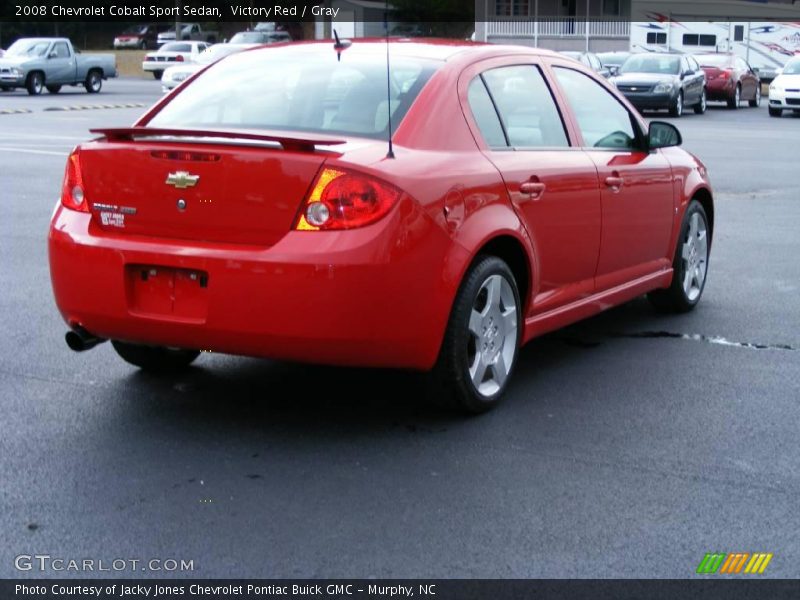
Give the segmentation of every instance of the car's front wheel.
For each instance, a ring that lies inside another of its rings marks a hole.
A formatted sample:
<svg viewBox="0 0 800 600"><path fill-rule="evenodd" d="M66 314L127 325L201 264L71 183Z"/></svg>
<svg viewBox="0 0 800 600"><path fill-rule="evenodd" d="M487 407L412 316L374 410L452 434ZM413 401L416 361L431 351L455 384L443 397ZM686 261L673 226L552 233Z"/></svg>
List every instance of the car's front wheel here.
<svg viewBox="0 0 800 600"><path fill-rule="evenodd" d="M682 223L680 236L673 261L673 279L669 288L652 292L647 296L656 308L668 312L687 312L693 309L700 300L706 282L710 249L711 234L706 213L701 203L693 199L687 209Z"/></svg>
<svg viewBox="0 0 800 600"><path fill-rule="evenodd" d="M146 371L157 372L166 372L180 370L190 365L199 355L199 351L193 350L167 348L159 346L149 346L113 340L112 345L119 356L125 361Z"/></svg>
<svg viewBox="0 0 800 600"><path fill-rule="evenodd" d="M683 112L683 93L681 90L678 94L670 107L669 112L670 116L675 117L680 117Z"/></svg>
<svg viewBox="0 0 800 600"><path fill-rule="evenodd" d="M768 111L770 116L773 117L781 117L782 115L782 109L778 108L769 107Z"/></svg>
<svg viewBox="0 0 800 600"><path fill-rule="evenodd" d="M26 88L29 95L39 95L42 93L44 86L44 78L42 74L38 72L34 72L29 75L26 81Z"/></svg>
<svg viewBox="0 0 800 600"><path fill-rule="evenodd" d="M513 371L518 353L521 325L521 304L516 281L512 272L504 261L494 256L480 256L468 272L456 297L438 359L431 378L432 399L438 404L475 414L487 411L499 403Z"/></svg>

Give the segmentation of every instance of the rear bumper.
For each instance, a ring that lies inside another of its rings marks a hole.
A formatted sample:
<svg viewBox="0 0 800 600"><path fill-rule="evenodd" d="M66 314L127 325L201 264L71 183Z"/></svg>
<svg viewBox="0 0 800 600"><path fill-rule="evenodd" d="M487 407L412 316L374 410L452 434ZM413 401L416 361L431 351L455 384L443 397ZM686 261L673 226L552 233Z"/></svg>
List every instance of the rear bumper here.
<svg viewBox="0 0 800 600"><path fill-rule="evenodd" d="M393 367L427 370L435 363L456 286L443 282L442 267L450 241L444 232L419 212L411 224L396 211L378 224L358 230L338 232L291 232L271 248L196 243L107 234L92 222L91 215L68 210L58 205L48 234L51 278L58 309L69 326L80 325L96 336L127 341L326 364ZM151 265L158 268L192 270L207 273L207 289L193 301L202 301L203 307L192 315L150 314L135 308L130 273L133 265Z"/></svg>
<svg viewBox="0 0 800 600"><path fill-rule="evenodd" d="M728 79L724 80L720 79L716 79L707 81L707 100L727 100L734 97L736 84L732 79Z"/></svg>

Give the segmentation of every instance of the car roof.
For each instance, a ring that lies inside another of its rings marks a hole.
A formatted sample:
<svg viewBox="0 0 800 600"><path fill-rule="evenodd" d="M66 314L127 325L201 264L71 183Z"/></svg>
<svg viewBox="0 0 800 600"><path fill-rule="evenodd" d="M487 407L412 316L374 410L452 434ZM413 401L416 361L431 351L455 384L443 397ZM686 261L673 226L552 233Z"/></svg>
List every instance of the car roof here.
<svg viewBox="0 0 800 600"><path fill-rule="evenodd" d="M512 54L526 54L532 56L561 57L558 53L544 49L515 45L504 45L447 39L431 38L389 38L389 45L391 54L398 56L425 58L433 60L448 61L458 58L473 58L477 60ZM351 40L353 45L342 51L344 57L348 53L373 53L377 50L385 48L386 38L358 38ZM321 48L330 48L333 52L333 41L324 41L314 40L293 42L290 47L300 48L317 46ZM288 45L281 45L283 49Z"/></svg>

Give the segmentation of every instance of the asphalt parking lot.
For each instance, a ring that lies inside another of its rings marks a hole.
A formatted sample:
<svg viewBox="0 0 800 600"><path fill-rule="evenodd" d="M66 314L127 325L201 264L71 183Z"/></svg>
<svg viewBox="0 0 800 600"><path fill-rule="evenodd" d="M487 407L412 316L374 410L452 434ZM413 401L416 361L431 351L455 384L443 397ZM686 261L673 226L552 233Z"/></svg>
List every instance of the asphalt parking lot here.
<svg viewBox="0 0 800 600"><path fill-rule="evenodd" d="M76 91L31 98L22 92L0 93L0 109L30 109L32 113L0 115L1 255L0 434L0 577L43 576L14 570L14 556L37 553L66 558L194 560L194 577L691 577L705 552L774 552L767 577L799 577L800 413L800 206L796 176L800 117L768 118L766 106L730 111L715 103L703 117L691 114L675 120L689 148L708 165L716 192L716 229L705 296L695 313L662 317L642 299L531 343L524 350L504 406L480 418L461 418L433 410L419 400L417 378L402 373L316 367L204 354L187 373L171 380L143 375L119 360L108 343L81 355L66 349L64 327L51 296L46 248L47 225L60 188L66 154L96 126L130 125L144 108L44 110L72 105L150 103L160 97L160 82L133 79L108 82L97 97ZM130 577L166 574L125 572Z"/></svg>

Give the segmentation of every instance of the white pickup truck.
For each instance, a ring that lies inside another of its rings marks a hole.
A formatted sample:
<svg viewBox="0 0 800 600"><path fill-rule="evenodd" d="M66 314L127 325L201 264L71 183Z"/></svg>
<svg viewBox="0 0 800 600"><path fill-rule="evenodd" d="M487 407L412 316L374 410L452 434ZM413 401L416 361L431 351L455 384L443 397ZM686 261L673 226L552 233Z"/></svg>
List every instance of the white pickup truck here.
<svg viewBox="0 0 800 600"><path fill-rule="evenodd" d="M116 57L111 54L99 54L83 55L75 51L70 41L66 38L22 38L13 43L0 60L0 86L3 90L25 87L30 95L40 95L45 88L52 94L58 93L63 85L84 86L88 93L97 93L101 90L103 80L117 76Z"/></svg>

